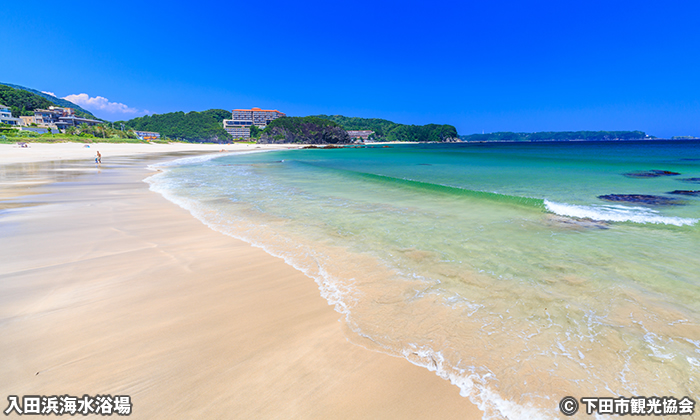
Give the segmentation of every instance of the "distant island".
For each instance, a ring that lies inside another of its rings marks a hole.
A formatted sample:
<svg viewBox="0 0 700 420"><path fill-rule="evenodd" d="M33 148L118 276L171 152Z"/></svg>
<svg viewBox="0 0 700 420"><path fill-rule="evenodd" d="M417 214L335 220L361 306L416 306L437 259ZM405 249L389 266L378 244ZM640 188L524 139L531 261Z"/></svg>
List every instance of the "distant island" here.
<svg viewBox="0 0 700 420"><path fill-rule="evenodd" d="M561 131L559 132L538 132L530 133L500 132L481 134L464 135L460 136L461 140L466 142L501 141L565 141L570 140L593 141L628 140L643 140L656 139L656 137L650 136L642 131Z"/></svg>

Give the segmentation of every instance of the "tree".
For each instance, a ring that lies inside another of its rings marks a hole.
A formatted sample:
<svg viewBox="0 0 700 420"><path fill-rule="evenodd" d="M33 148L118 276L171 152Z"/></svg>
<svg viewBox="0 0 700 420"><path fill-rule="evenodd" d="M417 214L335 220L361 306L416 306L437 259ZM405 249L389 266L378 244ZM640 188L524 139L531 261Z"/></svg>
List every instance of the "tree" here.
<svg viewBox="0 0 700 420"><path fill-rule="evenodd" d="M316 117L336 122L342 126L345 130L370 130L375 133L369 138L380 141L402 141L425 142L430 141L441 142L453 138L457 138L458 136L455 126L431 124L421 126L417 125L408 125L395 123L384 119L351 117L336 115L329 116L325 115L320 115Z"/></svg>
<svg viewBox="0 0 700 420"><path fill-rule="evenodd" d="M47 108L53 105L53 103L42 97L26 91L3 85L0 85L0 104L4 105L10 108L13 117L17 118L17 117L25 115L33 115L33 110L41 108Z"/></svg>
<svg viewBox="0 0 700 420"><path fill-rule="evenodd" d="M223 119L231 116L229 111L215 109L201 112L194 111L187 113L181 111L172 113L147 115L143 117L139 117L128 121L121 121L116 123L122 123L130 129L138 130L159 132L163 137L183 139L189 141L195 141L218 142L229 141L233 138L224 129L222 123Z"/></svg>

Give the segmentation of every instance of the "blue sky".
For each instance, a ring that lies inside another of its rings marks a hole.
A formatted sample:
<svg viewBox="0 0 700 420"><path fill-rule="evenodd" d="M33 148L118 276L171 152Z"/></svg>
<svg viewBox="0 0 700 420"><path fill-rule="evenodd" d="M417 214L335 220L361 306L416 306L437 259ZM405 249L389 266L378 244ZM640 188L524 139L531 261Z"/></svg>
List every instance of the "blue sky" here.
<svg viewBox="0 0 700 420"><path fill-rule="evenodd" d="M638 129L657 136L700 135L700 1L465 1L461 2L337 1L260 1L134 1L58 3L40 0L5 4L0 15L0 80L66 96L70 95L96 114L109 120L128 119L147 113L258 107L276 109L293 116L325 114L384 118L407 124L444 123L456 126L460 134L500 131L622 130Z"/></svg>

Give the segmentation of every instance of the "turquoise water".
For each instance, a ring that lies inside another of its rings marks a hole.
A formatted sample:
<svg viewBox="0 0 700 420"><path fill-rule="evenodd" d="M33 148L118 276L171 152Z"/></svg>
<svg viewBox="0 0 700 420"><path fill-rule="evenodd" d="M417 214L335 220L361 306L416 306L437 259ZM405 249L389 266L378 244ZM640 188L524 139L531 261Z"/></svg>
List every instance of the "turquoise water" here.
<svg viewBox="0 0 700 420"><path fill-rule="evenodd" d="M700 177L700 142L631 142L421 145L323 150L295 150L187 159L159 168L167 170L149 179L152 188L190 211L210 227L260 246L306 273L318 283L321 294L341 313L355 343L404 357L450 380L485 411L484 418L559 418L557 404L562 397L656 395L698 398L700 385L700 196L666 194L675 190L700 190L700 184L684 180ZM654 206L599 200L605 194L644 194L680 199L674 206ZM623 174L653 170L674 171L682 175L638 178Z"/></svg>

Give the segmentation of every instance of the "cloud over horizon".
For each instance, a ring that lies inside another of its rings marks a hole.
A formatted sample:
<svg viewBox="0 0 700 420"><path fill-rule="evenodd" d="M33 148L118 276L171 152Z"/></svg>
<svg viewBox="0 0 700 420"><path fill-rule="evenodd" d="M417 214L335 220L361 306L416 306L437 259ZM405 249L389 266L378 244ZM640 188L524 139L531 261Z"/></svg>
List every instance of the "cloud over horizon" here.
<svg viewBox="0 0 700 420"><path fill-rule="evenodd" d="M51 96L56 97L56 94L52 92L46 91L40 91L43 93Z"/></svg>
<svg viewBox="0 0 700 420"><path fill-rule="evenodd" d="M122 103L115 102L111 102L106 98L101 96L91 97L85 93L81 93L79 94L74 94L68 95L62 98L78 105L90 111L102 111L114 114L133 114L140 113L139 110L128 106Z"/></svg>

